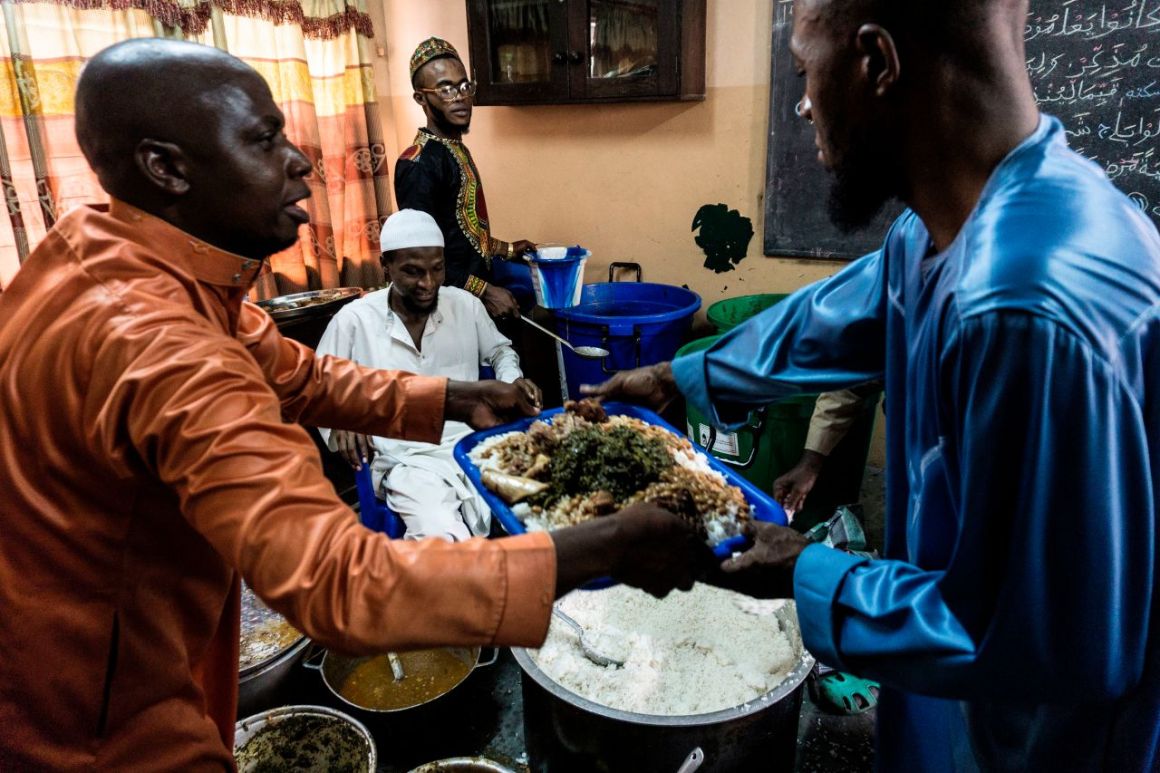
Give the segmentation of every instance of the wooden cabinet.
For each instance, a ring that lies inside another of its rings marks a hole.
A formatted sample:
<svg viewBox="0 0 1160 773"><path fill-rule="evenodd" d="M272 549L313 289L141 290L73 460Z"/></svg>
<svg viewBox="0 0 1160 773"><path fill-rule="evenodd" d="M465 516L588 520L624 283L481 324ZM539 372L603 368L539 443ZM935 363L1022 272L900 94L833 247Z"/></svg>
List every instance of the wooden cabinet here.
<svg viewBox="0 0 1160 773"><path fill-rule="evenodd" d="M479 87L474 102L479 105L545 104L703 99L705 94L705 0L467 0L472 71Z"/></svg>

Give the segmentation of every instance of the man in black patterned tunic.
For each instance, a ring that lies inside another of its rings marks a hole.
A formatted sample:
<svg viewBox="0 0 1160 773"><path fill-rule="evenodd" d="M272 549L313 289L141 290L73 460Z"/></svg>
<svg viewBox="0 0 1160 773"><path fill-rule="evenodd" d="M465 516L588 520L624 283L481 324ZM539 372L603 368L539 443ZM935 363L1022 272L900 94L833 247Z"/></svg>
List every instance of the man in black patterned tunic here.
<svg viewBox="0 0 1160 773"><path fill-rule="evenodd" d="M475 84L467 78L464 66L452 44L434 37L422 42L413 54L410 66L415 101L423 107L428 123L420 128L413 144L399 156L395 170L395 189L398 206L427 212L437 221L445 237L446 284L465 289L480 298L492 317L514 317L533 304L530 270L519 259L536 245L526 240L506 242L491 236L485 198L478 170L461 136L469 130Z"/></svg>

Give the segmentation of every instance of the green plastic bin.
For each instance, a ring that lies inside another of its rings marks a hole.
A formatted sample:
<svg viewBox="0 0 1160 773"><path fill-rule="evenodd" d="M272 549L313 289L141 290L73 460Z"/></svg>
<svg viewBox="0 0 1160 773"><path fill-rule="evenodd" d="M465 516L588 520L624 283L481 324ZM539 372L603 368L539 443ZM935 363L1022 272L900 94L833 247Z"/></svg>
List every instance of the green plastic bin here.
<svg viewBox="0 0 1160 773"><path fill-rule="evenodd" d="M726 299L714 303L706 309L706 317L715 327L717 332L722 334L727 332L747 320L788 297L788 294L755 294Z"/></svg>
<svg viewBox="0 0 1160 773"><path fill-rule="evenodd" d="M713 445L709 452L766 492L771 492L774 480L794 467L801 458L817 394L795 396L772 404L750 414L747 424L735 432L713 431L709 419L691 406L686 406L687 436L700 447L707 448L712 438ZM876 393L866 400L861 414L828 458L822 472L803 509L794 516L794 527L804 530L830 517L838 506L858 502L880 394ZM707 349L721 337L717 335L689 342L678 351L678 356Z"/></svg>

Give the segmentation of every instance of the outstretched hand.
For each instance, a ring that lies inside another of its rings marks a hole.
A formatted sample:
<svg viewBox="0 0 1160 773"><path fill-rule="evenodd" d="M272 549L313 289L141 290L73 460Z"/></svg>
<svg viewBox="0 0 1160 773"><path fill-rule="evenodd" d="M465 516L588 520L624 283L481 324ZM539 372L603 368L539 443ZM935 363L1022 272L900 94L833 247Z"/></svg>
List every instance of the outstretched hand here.
<svg viewBox="0 0 1160 773"><path fill-rule="evenodd" d="M772 491L773 497L784 509L789 517L803 508L806 500L816 483L825 461L826 457L817 452L806 449L796 466L773 481Z"/></svg>
<svg viewBox="0 0 1160 773"><path fill-rule="evenodd" d="M622 400L646 406L655 410L663 410L678 394L677 386L672 374L670 363L666 362L654 365L616 373L612 378L600 385L581 385L582 394L602 400Z"/></svg>
<svg viewBox="0 0 1160 773"><path fill-rule="evenodd" d="M700 576L715 569L716 560L711 551L686 522L675 515L653 504L637 503L611 515L552 532L557 551L557 595L561 595L590 580L607 575L618 581L643 590L661 599L674 589L689 590Z"/></svg>
<svg viewBox="0 0 1160 773"><path fill-rule="evenodd" d="M737 591L756 598L793 598L794 592L793 581L796 562L802 551L812 543L793 529L769 523L751 521L744 526L744 534L754 540L753 547L741 554L722 563L718 570L702 579L706 583Z"/></svg>
<svg viewBox="0 0 1160 773"><path fill-rule="evenodd" d="M475 429L485 429L522 418L539 415L539 406L532 401L530 393L524 386L491 380L474 382L448 381L445 408L445 419L465 422Z"/></svg>

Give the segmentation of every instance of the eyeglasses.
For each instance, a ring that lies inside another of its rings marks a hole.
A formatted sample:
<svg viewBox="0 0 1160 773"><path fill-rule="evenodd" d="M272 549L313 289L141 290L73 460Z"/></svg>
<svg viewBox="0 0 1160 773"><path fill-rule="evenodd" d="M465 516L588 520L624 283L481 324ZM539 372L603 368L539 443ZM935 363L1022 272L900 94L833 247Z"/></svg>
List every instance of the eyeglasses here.
<svg viewBox="0 0 1160 773"><path fill-rule="evenodd" d="M474 81L465 80L457 85L445 84L435 88L420 88L416 90L421 92L437 94L443 101L448 102L469 98L474 96L477 90L477 85Z"/></svg>

